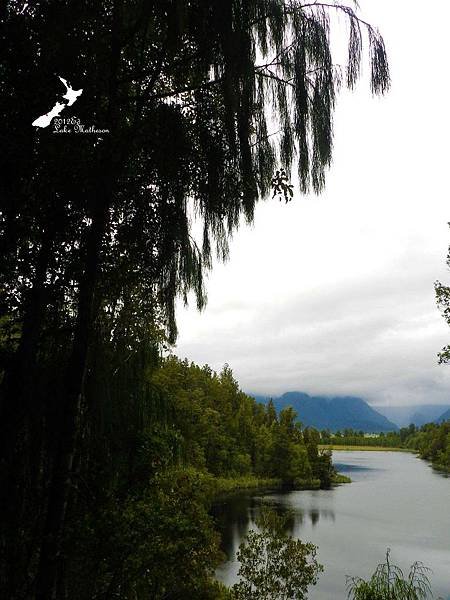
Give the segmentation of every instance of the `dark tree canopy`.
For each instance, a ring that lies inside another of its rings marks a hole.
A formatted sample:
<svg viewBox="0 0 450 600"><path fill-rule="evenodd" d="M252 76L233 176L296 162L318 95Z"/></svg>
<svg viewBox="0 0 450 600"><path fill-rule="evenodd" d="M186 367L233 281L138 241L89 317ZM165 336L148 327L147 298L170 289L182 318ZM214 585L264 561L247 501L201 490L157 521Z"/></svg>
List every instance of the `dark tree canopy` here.
<svg viewBox="0 0 450 600"><path fill-rule="evenodd" d="M175 299L194 290L199 308L205 303L203 276L215 250L222 259L228 255L227 240L242 218L252 221L256 201L273 192L288 201L292 195L291 174L296 168L301 192L322 190L332 154L334 102L341 84L352 88L360 74L365 39L373 93L385 93L390 83L383 40L376 29L359 18L356 5L274 0L216 0L212 1L82 0L8 0L0 6L0 144L0 196L0 338L1 376L0 421L0 516L6 526L0 545L0 581L8 598L30 597L48 600L60 595L64 583L63 550L67 532L67 510L73 526L82 511L77 477L89 474L96 451L111 468L110 489L117 491L119 479L111 456L133 456L132 446L114 448L113 434L106 424L114 422L129 443L145 425L149 412L159 414L145 374L156 365L161 345L176 338ZM101 133L55 133L52 126L41 129L31 126L36 118L47 113L64 92L59 76L84 93L60 115L107 132ZM331 36L334 29L347 36L348 59L345 67L334 65ZM193 213L203 222L203 242L197 245L190 230Z"/></svg>
<svg viewBox="0 0 450 600"><path fill-rule="evenodd" d="M342 82L352 88L360 73L364 36L369 41L372 92L383 93L390 83L383 41L374 28L360 20L353 7L332 3L306 3L275 0L196 2L34 2L21 11L23 3L8 2L3 14L2 41L6 49L0 75L3 94L1 110L4 167L2 225L7 247L4 289L22 306L21 297L36 275L36 255L45 240L52 258L47 267L52 282L58 277L54 300L62 310L79 275L80 257L94 209L95 197L105 186L102 177L115 182L108 203L108 224L104 237L103 279L115 296L131 288L144 304L157 295L171 331L175 333L173 297L194 288L200 306L205 302L201 268L210 264L212 243L222 257L227 254L227 236L238 224L241 213L251 221L256 200L269 194L277 165L289 174L296 165L301 191L322 189L332 152L332 119L336 94ZM36 116L45 113L62 91L55 73L67 77L74 87L85 90L75 105L63 114L111 131L103 136L53 134L50 128L37 131L29 126ZM334 65L330 44L330 32L338 14L345 16L348 38L348 65L344 68ZM204 219L203 246L198 249L189 235L189 205ZM64 280L65 296L58 291Z"/></svg>

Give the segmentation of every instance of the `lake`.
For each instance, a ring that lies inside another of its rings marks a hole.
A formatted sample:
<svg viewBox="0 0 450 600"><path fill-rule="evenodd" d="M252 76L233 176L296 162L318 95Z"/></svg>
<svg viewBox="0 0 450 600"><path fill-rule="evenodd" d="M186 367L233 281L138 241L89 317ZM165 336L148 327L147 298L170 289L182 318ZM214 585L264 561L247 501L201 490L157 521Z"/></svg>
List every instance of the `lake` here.
<svg viewBox="0 0 450 600"><path fill-rule="evenodd" d="M324 569L317 585L310 588L308 597L312 600L334 600L346 598L346 574L367 578L384 559L387 547L391 549L391 561L399 565L406 574L414 561L421 561L433 570L430 576L434 596L450 600L450 477L436 472L424 461L409 453L361 451L333 451L333 461L339 471L351 477L353 482L327 490L255 493L227 498L213 509L222 538L223 549L229 559L216 571L217 578L230 586L236 581L239 565L236 559L236 551L249 528L254 528L254 520L263 505L269 504L279 511L290 509L294 514L291 535L304 541L310 541L318 546L318 558Z"/></svg>

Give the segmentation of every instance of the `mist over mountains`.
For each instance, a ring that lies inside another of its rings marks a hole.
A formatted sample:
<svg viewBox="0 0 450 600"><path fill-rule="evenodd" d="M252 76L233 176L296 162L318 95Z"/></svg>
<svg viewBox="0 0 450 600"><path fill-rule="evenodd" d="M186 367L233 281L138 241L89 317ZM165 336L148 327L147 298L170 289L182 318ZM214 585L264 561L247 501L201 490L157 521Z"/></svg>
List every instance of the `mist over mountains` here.
<svg viewBox="0 0 450 600"><path fill-rule="evenodd" d="M375 410L361 398L348 396L331 398L318 396L312 397L305 393L296 391L286 393L279 397L272 399L277 412L288 406L292 406L297 413L299 421L305 426L314 427L320 430L327 429L334 432L340 430L351 428L358 431L363 431L368 433L394 431L398 430L398 426L386 417ZM269 397L253 395L257 401L264 403L269 402Z"/></svg>
<svg viewBox="0 0 450 600"><path fill-rule="evenodd" d="M292 406L296 411L300 422L305 426L314 427L318 429L328 429L334 432L348 428L369 433L395 431L412 423L418 427L431 422L439 423L450 419L450 405L425 404L406 406L384 406L370 405L362 398L350 396L339 396L333 397L311 396L303 392L295 391L285 393L278 397L272 397L277 412L288 406ZM266 403L270 400L270 396L250 394L259 402Z"/></svg>
<svg viewBox="0 0 450 600"><path fill-rule="evenodd" d="M438 423L442 423L445 421L450 420L450 406L437 420Z"/></svg>
<svg viewBox="0 0 450 600"><path fill-rule="evenodd" d="M378 412L386 417L400 427L405 427L412 423L418 427L431 422L439 422L450 418L450 405L422 404L423 405L403 406L380 406L374 405L373 408ZM447 413L447 417L443 418L445 413Z"/></svg>

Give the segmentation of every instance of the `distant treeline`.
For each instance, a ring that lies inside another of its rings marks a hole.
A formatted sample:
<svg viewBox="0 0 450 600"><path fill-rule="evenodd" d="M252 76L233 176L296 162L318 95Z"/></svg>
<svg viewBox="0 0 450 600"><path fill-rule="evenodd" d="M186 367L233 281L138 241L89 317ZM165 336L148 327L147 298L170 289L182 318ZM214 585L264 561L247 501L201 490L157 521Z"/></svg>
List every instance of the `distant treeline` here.
<svg viewBox="0 0 450 600"><path fill-rule="evenodd" d="M355 431L351 429L346 429L342 432L338 431L334 434L327 430L321 431L321 440L324 445L337 445L382 447L403 448L417 451L421 458L431 461L435 467L450 471L450 421L446 421L440 424L432 423L426 424L419 428L412 424L407 427L402 428L397 432L381 433L375 437L366 437L362 431Z"/></svg>

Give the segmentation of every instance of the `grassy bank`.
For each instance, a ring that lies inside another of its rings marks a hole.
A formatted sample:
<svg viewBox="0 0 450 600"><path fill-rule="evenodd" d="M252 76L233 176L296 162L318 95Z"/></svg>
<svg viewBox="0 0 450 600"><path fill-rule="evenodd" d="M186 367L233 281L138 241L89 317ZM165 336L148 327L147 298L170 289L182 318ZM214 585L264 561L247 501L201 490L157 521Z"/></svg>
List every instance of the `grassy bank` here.
<svg viewBox="0 0 450 600"><path fill-rule="evenodd" d="M351 478L342 474L338 473L332 478L332 483L333 485L340 484L350 483L352 482Z"/></svg>
<svg viewBox="0 0 450 600"><path fill-rule="evenodd" d="M280 489L284 487L280 478L260 478L253 476L243 476L235 478L214 478L213 483L214 495L219 496L237 493L241 491L260 490L271 490ZM320 479L304 479L296 481L294 485L289 489L296 490L315 490L320 489ZM337 473L332 479L332 485L347 483L351 483L351 479L344 475Z"/></svg>
<svg viewBox="0 0 450 600"><path fill-rule="evenodd" d="M320 489L320 487L321 483L319 479L299 479L295 481L292 489L297 490L313 490Z"/></svg>
<svg viewBox="0 0 450 600"><path fill-rule="evenodd" d="M345 451L378 451L401 452L416 452L415 450L397 447L392 447L355 445L320 445L319 448L322 449L340 450Z"/></svg>
<svg viewBox="0 0 450 600"><path fill-rule="evenodd" d="M282 487L282 481L278 478L260 478L253 476L241 476L243 477L230 478L218 477L214 478L214 485L215 493L218 495L236 492L245 490L260 489L278 489Z"/></svg>

